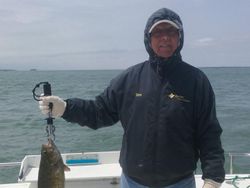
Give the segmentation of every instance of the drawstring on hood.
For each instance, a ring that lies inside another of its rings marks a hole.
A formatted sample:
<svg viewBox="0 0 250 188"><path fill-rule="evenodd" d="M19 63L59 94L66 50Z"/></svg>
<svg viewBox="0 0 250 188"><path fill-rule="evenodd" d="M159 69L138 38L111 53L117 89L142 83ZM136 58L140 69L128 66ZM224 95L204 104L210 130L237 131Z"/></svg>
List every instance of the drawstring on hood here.
<svg viewBox="0 0 250 188"><path fill-rule="evenodd" d="M180 52L183 46L184 40L184 35L182 22L180 18L176 13L169 9L165 8L161 8L152 14L149 18L146 25L144 32L144 41L145 47L149 55L149 60L152 64L153 66L156 70L159 75L163 75L160 73L160 69L164 69L168 68L165 66L171 66L168 64L172 64L172 62L177 60L181 60L181 56ZM151 46L151 41L150 32L149 32L152 26L157 22L161 21L162 20L167 20L177 26L179 31L179 44L176 50L172 56L168 58L163 58L156 55Z"/></svg>

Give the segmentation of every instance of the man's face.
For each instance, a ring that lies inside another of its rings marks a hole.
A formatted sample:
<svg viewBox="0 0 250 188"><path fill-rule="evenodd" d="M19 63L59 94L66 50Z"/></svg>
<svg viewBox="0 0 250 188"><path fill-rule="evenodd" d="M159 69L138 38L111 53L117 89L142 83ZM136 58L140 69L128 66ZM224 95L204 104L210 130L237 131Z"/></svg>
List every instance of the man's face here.
<svg viewBox="0 0 250 188"><path fill-rule="evenodd" d="M158 25L152 30L151 35L151 46L154 52L159 56L164 58L168 58L172 56L176 49L177 49L179 41L179 32L177 28L168 23L161 23Z"/></svg>

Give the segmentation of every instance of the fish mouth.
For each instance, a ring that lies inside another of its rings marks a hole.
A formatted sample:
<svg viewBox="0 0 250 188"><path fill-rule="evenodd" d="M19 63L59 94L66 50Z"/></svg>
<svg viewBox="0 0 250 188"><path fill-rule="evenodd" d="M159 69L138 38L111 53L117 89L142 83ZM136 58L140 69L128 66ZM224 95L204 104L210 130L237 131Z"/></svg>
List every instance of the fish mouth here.
<svg viewBox="0 0 250 188"><path fill-rule="evenodd" d="M48 138L48 145L52 145L53 141L51 138Z"/></svg>
<svg viewBox="0 0 250 188"><path fill-rule="evenodd" d="M51 148L53 145L53 139L52 141L49 137L48 139L48 143L44 144L42 144L42 147L47 148Z"/></svg>

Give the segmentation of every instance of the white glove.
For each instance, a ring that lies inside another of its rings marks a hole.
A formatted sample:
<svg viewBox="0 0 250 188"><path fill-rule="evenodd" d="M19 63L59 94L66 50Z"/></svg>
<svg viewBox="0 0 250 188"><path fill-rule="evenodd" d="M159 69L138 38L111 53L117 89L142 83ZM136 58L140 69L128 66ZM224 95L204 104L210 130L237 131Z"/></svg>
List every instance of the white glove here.
<svg viewBox="0 0 250 188"><path fill-rule="evenodd" d="M53 105L51 113L52 117L61 117L64 113L66 108L66 104L67 104L64 100L57 96L43 96L39 98L42 100L40 101L39 102L39 107L42 113L48 115L50 111L49 107L49 103L52 103Z"/></svg>
<svg viewBox="0 0 250 188"><path fill-rule="evenodd" d="M204 184L202 188L220 188L221 184L221 183L216 182L210 179L205 179L204 182Z"/></svg>

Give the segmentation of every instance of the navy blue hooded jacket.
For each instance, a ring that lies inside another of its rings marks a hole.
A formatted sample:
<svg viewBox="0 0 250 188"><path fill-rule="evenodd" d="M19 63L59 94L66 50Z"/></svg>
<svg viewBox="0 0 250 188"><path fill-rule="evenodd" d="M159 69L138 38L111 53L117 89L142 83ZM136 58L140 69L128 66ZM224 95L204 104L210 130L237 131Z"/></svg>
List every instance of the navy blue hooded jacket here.
<svg viewBox="0 0 250 188"><path fill-rule="evenodd" d="M131 67L124 71L110 82L110 84L95 100L67 99L67 107L63 117L66 121L73 122L95 129L106 126L110 126L120 121L124 130L122 146L120 156L120 163L124 173L137 182L147 186L156 187L160 187L173 184L187 177L192 175L196 168L196 163L200 158L203 177L219 182L223 182L225 174L224 169L224 152L221 145L220 137L222 130L216 116L214 92L207 78L203 72L196 68L182 61L180 52L182 48L184 37L182 23L178 15L169 9L163 8L152 14L147 23L144 33L144 40L146 49L149 55L149 60ZM150 46L150 40L149 29L155 22L164 19L171 20L179 26L179 31L180 43L176 51L173 56L167 59L160 58L155 54Z"/></svg>

